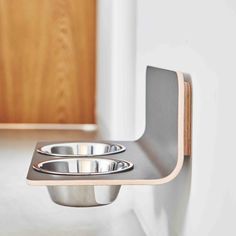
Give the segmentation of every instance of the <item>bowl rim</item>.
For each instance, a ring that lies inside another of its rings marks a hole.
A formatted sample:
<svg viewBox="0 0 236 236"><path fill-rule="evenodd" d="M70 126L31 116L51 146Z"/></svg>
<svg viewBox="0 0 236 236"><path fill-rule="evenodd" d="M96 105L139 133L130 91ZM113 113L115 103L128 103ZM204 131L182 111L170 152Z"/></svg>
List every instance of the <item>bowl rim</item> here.
<svg viewBox="0 0 236 236"><path fill-rule="evenodd" d="M40 161L32 165L32 168L37 171L44 174L62 175L67 176L89 176L102 175L115 174L131 170L133 169L134 165L129 161L124 160L120 159L105 158L87 157L79 157L75 158L70 158L52 159L44 161ZM67 161L72 160L79 160L77 159L82 160L90 160L88 161L95 160L106 160L114 162L122 162L127 164L128 165L124 168L119 170L115 170L103 172L79 172L81 173L76 172L72 173L66 172L52 171L41 168L40 165L42 165L46 163L59 162Z"/></svg>
<svg viewBox="0 0 236 236"><path fill-rule="evenodd" d="M70 142L54 143L40 146L35 150L39 153L45 155L57 157L89 157L102 156L111 155L123 152L126 150L126 147L122 145L117 143L101 142L88 142L81 141L77 142ZM97 154L68 154L50 153L42 150L43 148L48 147L65 145L71 145L73 144L88 144L93 145L100 144L112 146L117 146L121 149L114 151L105 153Z"/></svg>

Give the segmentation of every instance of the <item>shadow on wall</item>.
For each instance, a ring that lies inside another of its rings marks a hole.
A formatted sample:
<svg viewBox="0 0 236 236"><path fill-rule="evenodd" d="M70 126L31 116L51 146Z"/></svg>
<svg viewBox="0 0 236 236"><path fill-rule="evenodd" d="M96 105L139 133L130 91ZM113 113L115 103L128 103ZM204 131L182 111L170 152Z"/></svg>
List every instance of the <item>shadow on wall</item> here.
<svg viewBox="0 0 236 236"><path fill-rule="evenodd" d="M143 228L147 235L152 236L159 236L170 236L183 235L182 233L185 222L186 215L190 194L191 186L192 164L192 159L187 157L185 159L183 167L179 175L172 181L166 184L157 186L136 186L134 191L135 201L135 205L134 209L139 220Z"/></svg>

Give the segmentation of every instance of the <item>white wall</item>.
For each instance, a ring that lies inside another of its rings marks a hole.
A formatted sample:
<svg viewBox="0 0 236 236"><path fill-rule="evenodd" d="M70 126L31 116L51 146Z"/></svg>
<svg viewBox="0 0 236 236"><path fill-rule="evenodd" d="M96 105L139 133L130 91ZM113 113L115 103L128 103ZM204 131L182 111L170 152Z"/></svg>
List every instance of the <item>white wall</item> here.
<svg viewBox="0 0 236 236"><path fill-rule="evenodd" d="M117 1L105 0L98 0L97 19L97 117L98 123L103 129L103 131L108 139L128 139L133 136L135 125L129 120L134 120L135 111L134 100L135 99L133 86L135 82L136 42L136 10L136 0L121 0Z"/></svg>
<svg viewBox="0 0 236 236"><path fill-rule="evenodd" d="M137 71L136 81L137 85L136 110L137 123L136 128L137 132L143 121L143 110L140 106L144 99L143 90L145 67L149 64L163 68L182 70L191 74L193 83L193 149L192 166L190 162L186 164L183 175L191 179L190 183L182 176L168 186L147 189L154 194L148 194L140 190L147 199L156 199L147 207L157 206L150 215L143 205L143 196L137 193L136 208L143 216L143 221L152 235L160 230L157 226L161 226L166 229L162 235L209 235L236 235L234 215L236 208L236 190L234 183L236 176L234 169L236 165L234 150L236 127L235 123L236 117L235 107L236 95L235 91L236 83L236 72L235 68L236 46L236 2L224 0L215 1L211 0L206 1L202 0L194 1L181 0L179 1L139 0L137 12ZM182 193L178 189L185 189ZM192 173L188 172L192 168ZM182 197L186 201L181 201Z"/></svg>
<svg viewBox="0 0 236 236"><path fill-rule="evenodd" d="M143 187L133 187L134 193L134 209L148 235L214 236L229 235L236 235L236 227L234 226L236 206L236 190L234 182L236 175L235 167L236 163L234 148L236 127L235 123L236 117L235 107L236 95L235 91L236 85L236 72L235 68L236 54L236 2L232 0L200 0L196 1L182 0L177 1L143 0L137 0L137 10L133 9L136 13L136 63L135 78L126 78L132 81L134 90L130 95L119 91L115 96L122 96L124 104L129 102L129 106L123 107L123 112L118 114L117 120L122 119L123 114L135 111L135 116L125 117L126 128L135 124L135 129L130 129L129 134L139 136L144 125L144 102L145 74L146 64L163 68L180 70L191 74L193 85L193 153L192 160L187 160L181 173L173 182L166 185L153 187L149 186ZM122 124L115 127L125 131ZM114 124L105 121L107 127ZM128 107L136 107L130 111Z"/></svg>

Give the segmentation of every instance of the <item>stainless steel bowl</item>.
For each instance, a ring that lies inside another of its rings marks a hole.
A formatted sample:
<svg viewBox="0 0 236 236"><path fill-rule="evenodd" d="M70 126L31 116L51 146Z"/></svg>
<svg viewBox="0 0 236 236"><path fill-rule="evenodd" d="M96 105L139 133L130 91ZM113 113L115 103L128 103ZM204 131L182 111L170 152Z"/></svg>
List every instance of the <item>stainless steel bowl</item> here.
<svg viewBox="0 0 236 236"><path fill-rule="evenodd" d="M43 146L37 149L37 152L48 155L61 157L62 156L67 156L71 157L78 156L101 156L114 154L125 151L125 147L121 145L117 144L106 143L84 142L71 142L69 143L60 143Z"/></svg>
<svg viewBox="0 0 236 236"><path fill-rule="evenodd" d="M33 168L38 171L49 174L64 175L77 175L81 176L88 175L97 175L112 174L121 172L126 171L133 168L133 164L127 161L104 158L95 158L93 157L89 158L83 157L78 158L67 158L50 160L33 164Z"/></svg>
<svg viewBox="0 0 236 236"><path fill-rule="evenodd" d="M111 203L117 198L121 186L120 185L108 186L104 186L86 185L84 186L80 185L78 186L47 186L52 201L60 205L75 207L90 207L106 205Z"/></svg>
<svg viewBox="0 0 236 236"><path fill-rule="evenodd" d="M37 163L33 165L33 168L38 171L47 174L77 176L89 176L98 175L113 174L133 169L133 164L127 161L121 160L117 160L105 158L83 157L78 157L76 158L71 158L55 159ZM98 186L94 185L80 185L76 186L47 186L50 195L52 200L56 203L61 205L81 207L98 206L109 204L113 202L116 198L119 192L121 186L119 185Z"/></svg>

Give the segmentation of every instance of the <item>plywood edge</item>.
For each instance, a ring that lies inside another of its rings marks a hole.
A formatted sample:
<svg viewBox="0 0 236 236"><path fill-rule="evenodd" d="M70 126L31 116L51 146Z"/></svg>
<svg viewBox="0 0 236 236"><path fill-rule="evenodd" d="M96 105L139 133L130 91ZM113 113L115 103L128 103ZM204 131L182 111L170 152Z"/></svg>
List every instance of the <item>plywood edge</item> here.
<svg viewBox="0 0 236 236"><path fill-rule="evenodd" d="M26 183L31 186L85 186L89 185L94 186L101 186L122 185L161 185L169 182L177 176L173 173L167 177L158 179L138 179L130 180L132 179L120 180L109 180L111 179L103 180L32 180L26 179Z"/></svg>
<svg viewBox="0 0 236 236"><path fill-rule="evenodd" d="M192 91L191 82L187 80L185 80L184 85L184 98L185 102L184 103L184 155L189 157L191 156L192 148L192 143L191 145L192 139L192 132L191 134L192 126Z"/></svg>

